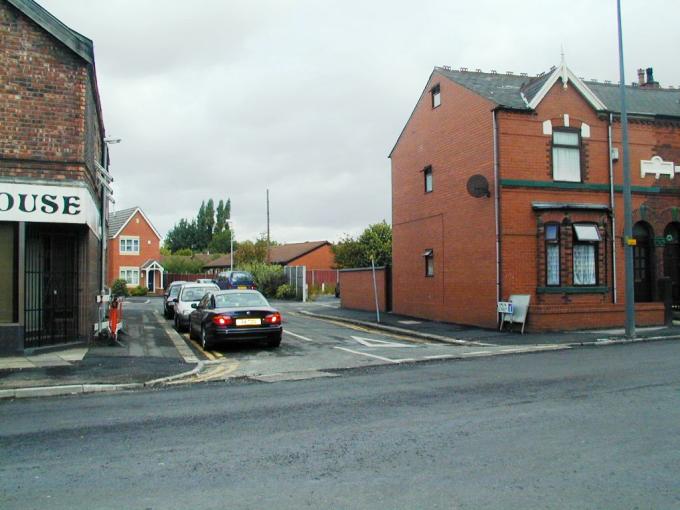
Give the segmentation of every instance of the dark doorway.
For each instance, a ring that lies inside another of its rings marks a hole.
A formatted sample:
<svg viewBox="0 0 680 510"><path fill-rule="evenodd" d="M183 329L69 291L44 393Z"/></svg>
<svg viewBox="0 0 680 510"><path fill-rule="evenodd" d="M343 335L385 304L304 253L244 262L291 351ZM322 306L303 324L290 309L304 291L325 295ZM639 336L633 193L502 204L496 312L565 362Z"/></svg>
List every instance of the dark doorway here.
<svg viewBox="0 0 680 510"><path fill-rule="evenodd" d="M147 285L149 293L150 292L154 292L155 288L154 283L155 276L155 272L152 270L147 270L147 279L148 285Z"/></svg>
<svg viewBox="0 0 680 510"><path fill-rule="evenodd" d="M653 237L650 226L643 222L639 222L634 225L633 234L637 244L633 248L634 284L635 302L649 302L653 300L652 271L652 243Z"/></svg>
<svg viewBox="0 0 680 510"><path fill-rule="evenodd" d="M78 333L78 273L77 269L78 247L78 235L67 230L61 231L53 226L46 228L41 225L31 225L27 227L26 240L25 279L25 349L76 341Z"/></svg>
<svg viewBox="0 0 680 510"><path fill-rule="evenodd" d="M664 252L664 275L671 280L673 304L680 305L680 224L676 223L670 223L666 228L664 232L665 241Z"/></svg>

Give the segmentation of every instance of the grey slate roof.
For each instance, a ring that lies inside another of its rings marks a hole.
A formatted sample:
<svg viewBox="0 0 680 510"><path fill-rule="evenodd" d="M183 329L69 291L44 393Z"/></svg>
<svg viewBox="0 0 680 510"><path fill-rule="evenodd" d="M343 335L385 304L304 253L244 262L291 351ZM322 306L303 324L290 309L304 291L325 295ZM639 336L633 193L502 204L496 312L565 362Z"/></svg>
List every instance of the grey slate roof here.
<svg viewBox="0 0 680 510"><path fill-rule="evenodd" d="M550 76L552 71L536 77L452 70L437 67L434 71L502 107L521 110L530 110L522 97L523 93L528 102L533 99L545 82ZM669 117L680 117L680 89L655 89L626 86L629 114ZM607 107L608 111L619 114L620 110L619 88L617 84L611 84L589 81L583 81Z"/></svg>
<svg viewBox="0 0 680 510"><path fill-rule="evenodd" d="M108 238L112 238L118 231L130 218L134 214L138 207L131 207L133 208L126 209L119 211L114 212L109 215L107 232Z"/></svg>

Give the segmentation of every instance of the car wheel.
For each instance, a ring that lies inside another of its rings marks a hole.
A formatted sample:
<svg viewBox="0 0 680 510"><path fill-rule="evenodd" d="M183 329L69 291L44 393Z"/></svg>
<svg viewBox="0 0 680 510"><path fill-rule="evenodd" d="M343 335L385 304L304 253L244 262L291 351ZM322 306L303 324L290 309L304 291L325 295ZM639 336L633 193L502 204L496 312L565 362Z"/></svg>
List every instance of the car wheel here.
<svg viewBox="0 0 680 510"><path fill-rule="evenodd" d="M273 339L268 340L267 345L270 347L275 348L280 346L282 338L280 334L275 337L271 338Z"/></svg>
<svg viewBox="0 0 680 510"><path fill-rule="evenodd" d="M194 334L194 330L191 321L189 323L189 338L192 340L198 340L197 336Z"/></svg>
<svg viewBox="0 0 680 510"><path fill-rule="evenodd" d="M181 333L182 332L182 328L180 320L178 315L175 315L175 329L179 332Z"/></svg>
<svg viewBox="0 0 680 510"><path fill-rule="evenodd" d="M211 347L211 343L209 342L205 328L205 326L201 326L201 343L203 350L207 350Z"/></svg>

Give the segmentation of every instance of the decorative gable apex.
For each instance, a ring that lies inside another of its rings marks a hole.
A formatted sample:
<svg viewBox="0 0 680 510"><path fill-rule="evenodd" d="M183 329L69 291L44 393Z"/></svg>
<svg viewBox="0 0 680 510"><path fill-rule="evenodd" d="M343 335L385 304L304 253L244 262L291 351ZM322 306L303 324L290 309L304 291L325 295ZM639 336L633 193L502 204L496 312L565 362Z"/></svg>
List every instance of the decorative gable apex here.
<svg viewBox="0 0 680 510"><path fill-rule="evenodd" d="M570 82L583 96L590 105L597 111L606 111L607 107L593 92L588 86L569 69L563 59L559 67L556 67L540 89L531 100L526 103L528 107L535 110L556 82L561 79L563 88L566 89Z"/></svg>

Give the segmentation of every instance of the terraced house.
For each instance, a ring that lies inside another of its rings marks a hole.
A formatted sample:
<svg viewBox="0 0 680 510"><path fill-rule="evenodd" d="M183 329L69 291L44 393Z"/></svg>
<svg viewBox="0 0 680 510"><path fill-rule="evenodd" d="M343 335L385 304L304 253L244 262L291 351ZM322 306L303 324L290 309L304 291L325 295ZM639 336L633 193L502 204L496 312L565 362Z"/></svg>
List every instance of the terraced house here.
<svg viewBox="0 0 680 510"><path fill-rule="evenodd" d="M98 90L92 41L66 26L32 0L0 0L0 354L10 354L33 348L88 339L97 319L96 296L104 284L104 242L105 197L110 180L104 128Z"/></svg>
<svg viewBox="0 0 680 510"><path fill-rule="evenodd" d="M564 62L548 72L533 76L435 67L391 154L393 205L393 310L406 315L492 328L498 326L497 302L516 294L530 295L528 330L556 330L624 325L624 284L622 162L619 85L579 78ZM640 70L637 81L627 86L633 202L636 319L638 325L663 323L664 311L658 285L660 278L670 278L674 302L680 305L680 177L680 90L660 87L649 70Z"/></svg>

